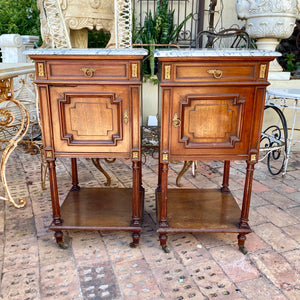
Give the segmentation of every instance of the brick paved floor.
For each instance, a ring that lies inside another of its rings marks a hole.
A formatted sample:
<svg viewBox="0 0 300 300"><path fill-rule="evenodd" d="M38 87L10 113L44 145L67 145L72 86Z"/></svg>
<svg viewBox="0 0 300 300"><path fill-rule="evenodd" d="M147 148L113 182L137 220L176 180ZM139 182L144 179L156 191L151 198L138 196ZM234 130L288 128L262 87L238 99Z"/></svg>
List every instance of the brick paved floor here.
<svg viewBox="0 0 300 300"><path fill-rule="evenodd" d="M273 299L300 299L300 153L294 153L285 178L270 175L264 163L257 164L254 176L253 193L250 214L250 222L253 232L247 236L246 246L250 252L246 256L238 251L236 234L169 234L168 242L172 253L166 254L161 250L155 230L155 213L154 192L157 181L157 161L149 156L143 168L143 179L145 190L145 211L144 224L139 247L135 250L128 247L131 237L129 232L83 232L73 231L64 234L70 239L70 248L63 250L57 247L52 232L47 229L51 219L51 205L49 183L45 191L40 188L39 157L16 152L10 158L7 168L8 183L15 198L25 197L28 203L24 209L16 209L6 202L0 201L0 245L1 299L7 300L44 299L179 299ZM217 187L222 183L222 162L198 162L198 175L194 178L189 170L181 181L184 187ZM103 164L112 179L112 186L127 187L131 185L129 174L131 162L118 160L113 164ZM89 160L80 159L78 163L80 184L84 186L96 186L103 185L105 181ZM239 204L242 195L245 170L245 162L232 163L230 187ZM70 187L70 163L68 159L57 160L57 174L59 185L59 196L63 200ZM175 186L176 176L183 164L170 164L170 185Z"/></svg>

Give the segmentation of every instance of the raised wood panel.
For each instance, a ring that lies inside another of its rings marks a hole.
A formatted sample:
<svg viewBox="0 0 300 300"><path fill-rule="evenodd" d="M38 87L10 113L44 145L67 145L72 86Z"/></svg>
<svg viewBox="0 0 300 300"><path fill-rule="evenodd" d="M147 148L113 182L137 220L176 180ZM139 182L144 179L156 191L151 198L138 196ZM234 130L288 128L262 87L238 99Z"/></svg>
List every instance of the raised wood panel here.
<svg viewBox="0 0 300 300"><path fill-rule="evenodd" d="M91 144L109 144L116 145L118 140L122 139L122 134L121 99L115 99L115 94L89 93L85 94L85 95L73 93L64 93L64 98L58 100L59 113L61 128L61 138L67 140L69 145L76 144L88 145Z"/></svg>
<svg viewBox="0 0 300 300"><path fill-rule="evenodd" d="M141 144L140 135L140 124L141 118L139 118L141 111L140 99L139 88L138 86L130 86L131 102L132 100L131 111L131 115L137 116L136 120L132 124L132 150L139 153L138 157L134 158L131 159L135 160L140 160L140 142Z"/></svg>
<svg viewBox="0 0 300 300"><path fill-rule="evenodd" d="M243 100L239 99L239 95L211 96L200 95L198 96L186 96L186 101L181 101L180 114L182 119L181 128L181 135L180 140L185 143L185 147L200 147L211 146L211 143L214 143L215 147L234 147L234 143L241 140L241 133L243 104Z"/></svg>
<svg viewBox="0 0 300 300"><path fill-rule="evenodd" d="M216 86L214 89L202 87L174 87L172 90L172 102L170 134L170 157L176 159L186 159L190 156L198 157L202 159L205 157L222 156L226 159L229 155L239 155L239 158L248 156L250 140L251 124L247 118L247 116L251 117L254 105L253 96L254 98L255 88L249 87ZM176 127L173 123L175 115L177 114L181 126ZM166 111L162 111L162 115L167 115Z"/></svg>
<svg viewBox="0 0 300 300"><path fill-rule="evenodd" d="M132 135L130 130L133 121L129 103L130 93L130 87L125 85L102 85L100 90L97 85L80 85L76 86L50 86L51 112L53 123L53 134L55 150L57 156L64 156L68 153L93 153L97 152L106 153L130 153L132 144L131 139ZM138 118L136 115L134 120Z"/></svg>
<svg viewBox="0 0 300 300"><path fill-rule="evenodd" d="M39 105L40 113L42 128L43 140L43 144L44 148L50 148L53 146L52 143L52 131L51 133L52 124L50 116L49 100L48 87L43 85L42 85L38 87L39 101Z"/></svg>

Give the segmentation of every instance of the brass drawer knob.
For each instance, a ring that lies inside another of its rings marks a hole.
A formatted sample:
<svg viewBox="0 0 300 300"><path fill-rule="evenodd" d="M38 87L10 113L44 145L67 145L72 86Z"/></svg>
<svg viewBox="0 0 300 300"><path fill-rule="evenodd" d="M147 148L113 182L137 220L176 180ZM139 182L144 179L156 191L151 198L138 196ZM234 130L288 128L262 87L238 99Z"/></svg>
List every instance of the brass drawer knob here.
<svg viewBox="0 0 300 300"><path fill-rule="evenodd" d="M173 120L173 126L176 127L180 127L181 125L181 121L178 117L177 113L175 113L172 122Z"/></svg>
<svg viewBox="0 0 300 300"><path fill-rule="evenodd" d="M223 72L222 70L214 69L210 69L212 70L207 70L207 73L212 74L214 78L218 79L222 78Z"/></svg>
<svg viewBox="0 0 300 300"><path fill-rule="evenodd" d="M81 68L80 70L83 72L85 77L93 77L94 75L95 69L91 68Z"/></svg>

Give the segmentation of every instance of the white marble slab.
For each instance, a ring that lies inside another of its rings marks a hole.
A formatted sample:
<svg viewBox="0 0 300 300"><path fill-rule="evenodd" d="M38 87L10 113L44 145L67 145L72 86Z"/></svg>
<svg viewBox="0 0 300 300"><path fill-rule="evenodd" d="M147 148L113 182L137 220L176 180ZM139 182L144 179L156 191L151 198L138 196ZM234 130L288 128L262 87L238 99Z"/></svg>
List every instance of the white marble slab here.
<svg viewBox="0 0 300 300"><path fill-rule="evenodd" d="M35 68L33 63L0 63L0 80L2 80L15 77L21 75L35 72Z"/></svg>
<svg viewBox="0 0 300 300"><path fill-rule="evenodd" d="M268 88L267 91L269 95L273 95L273 96L285 98L292 99L300 99L300 88Z"/></svg>
<svg viewBox="0 0 300 300"><path fill-rule="evenodd" d="M94 56L98 55L117 56L124 56L128 55L132 56L137 55L143 55L143 56L148 54L148 51L144 49L135 48L117 49L95 49L97 48L81 49L76 48L68 49L48 49L38 48L40 49L29 50L24 52L24 54L32 56L33 55L90 55Z"/></svg>
<svg viewBox="0 0 300 300"><path fill-rule="evenodd" d="M273 51L267 51L252 49L241 49L237 48L229 49L216 49L208 48L210 49L204 48L206 49L157 49L153 51L155 57L223 57L230 56L234 57L241 56L247 57L251 56L255 57L262 56L271 56L276 57L281 56L281 53Z"/></svg>

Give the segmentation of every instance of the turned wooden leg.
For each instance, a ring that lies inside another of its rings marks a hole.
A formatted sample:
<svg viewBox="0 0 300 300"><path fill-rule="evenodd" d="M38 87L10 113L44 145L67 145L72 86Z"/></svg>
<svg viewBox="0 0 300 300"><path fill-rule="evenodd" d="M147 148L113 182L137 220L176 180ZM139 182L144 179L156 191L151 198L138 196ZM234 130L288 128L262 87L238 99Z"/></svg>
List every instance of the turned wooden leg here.
<svg viewBox="0 0 300 300"><path fill-rule="evenodd" d="M78 185L79 183L78 179L77 162L76 158L71 158L72 177L72 186L71 191L76 192L80 190L80 186Z"/></svg>
<svg viewBox="0 0 300 300"><path fill-rule="evenodd" d="M159 237L160 243L160 244L162 248L165 253L169 253L170 251L170 250L166 243L167 241L167 234L165 233L160 233Z"/></svg>
<svg viewBox="0 0 300 300"><path fill-rule="evenodd" d="M69 246L69 244L65 242L63 238L63 234L62 231L56 231L54 235L56 239L56 242L60 248L65 249L67 249Z"/></svg>
<svg viewBox="0 0 300 300"><path fill-rule="evenodd" d="M243 254L247 254L248 251L247 250L244 245L246 240L246 235L244 234L239 234L238 237L238 243L239 249Z"/></svg>
<svg viewBox="0 0 300 300"><path fill-rule="evenodd" d="M141 186L141 163L138 161L133 161L132 167L133 171L133 178L132 195L133 199L132 200L132 217L131 226L135 226L137 227L141 226L141 217L142 219L141 212L142 209L141 204L141 196L140 198L141 192L140 190ZM132 238L133 240L130 244L131 249L132 248L136 248L138 246L139 242L140 235L138 231L134 231L132 234Z"/></svg>
<svg viewBox="0 0 300 300"><path fill-rule="evenodd" d="M250 202L251 198L252 186L254 167L254 164L252 163L247 162L246 176L244 188L243 201L241 215L240 224L240 228L245 228L249 229L248 221Z"/></svg>
<svg viewBox="0 0 300 300"><path fill-rule="evenodd" d="M52 203L53 219L53 225L61 225L62 223L60 212L59 200L58 193L57 185L56 170L55 161L53 160L49 161L47 161L47 163L49 171L49 175L50 187Z"/></svg>
<svg viewBox="0 0 300 300"><path fill-rule="evenodd" d="M56 169L55 162L56 161L52 160L51 161L47 161L47 163L49 171L49 175L50 187L52 203L53 219L52 224L55 226L61 226L63 222L61 218L60 211L59 200L57 186ZM68 248L68 246L63 240L63 235L62 231L56 231L54 235L56 239L56 241L59 246L60 247L64 249Z"/></svg>
<svg viewBox="0 0 300 300"><path fill-rule="evenodd" d="M167 195L168 175L168 163L166 163L161 165L161 193L160 197L157 198L160 199L160 206L159 204L160 209L159 216L160 216L159 225L160 228L166 228L168 227L167 216ZM166 244L167 238L167 234L165 233L160 233L159 240L160 238L160 246L161 244L163 250L167 253L169 252L169 248Z"/></svg>
<svg viewBox="0 0 300 300"><path fill-rule="evenodd" d="M133 232L132 235L133 242L130 243L130 247L132 248L136 248L138 246L139 242L140 235L139 232Z"/></svg>
<svg viewBox="0 0 300 300"><path fill-rule="evenodd" d="M230 161L225 161L224 163L223 180L221 191L223 193L228 193L230 192L229 187L229 181L230 165Z"/></svg>
<svg viewBox="0 0 300 300"><path fill-rule="evenodd" d="M143 220L144 210L144 200L145 190L142 184L142 163L140 160L139 165L140 170L139 183L140 199L140 215L142 220Z"/></svg>
<svg viewBox="0 0 300 300"><path fill-rule="evenodd" d="M168 175L168 164L166 163L167 164L162 164L161 173L161 189L160 206L159 204L160 210L160 217L159 226L163 228L168 227L167 218L167 195Z"/></svg>
<svg viewBox="0 0 300 300"><path fill-rule="evenodd" d="M250 231L250 228L248 224L249 211L251 196L254 167L254 163L247 162L246 175L245 183L244 188L243 200L240 220L239 227L245 229L249 229ZM239 234L238 238L238 242L240 250L244 253L248 253L244 245L246 238L245 234Z"/></svg>
<svg viewBox="0 0 300 300"><path fill-rule="evenodd" d="M140 201L140 163L137 161L133 161L132 167L133 171L133 176L132 195L132 219L131 226L141 226L141 217L140 212L141 214Z"/></svg>

